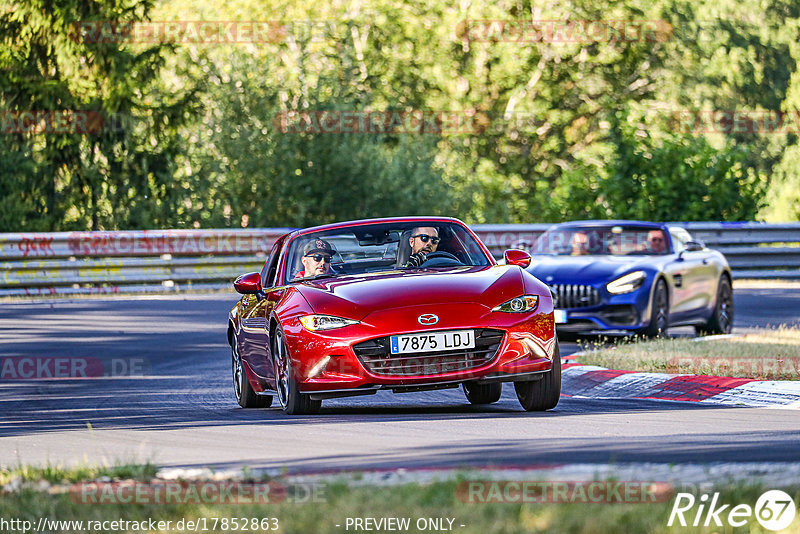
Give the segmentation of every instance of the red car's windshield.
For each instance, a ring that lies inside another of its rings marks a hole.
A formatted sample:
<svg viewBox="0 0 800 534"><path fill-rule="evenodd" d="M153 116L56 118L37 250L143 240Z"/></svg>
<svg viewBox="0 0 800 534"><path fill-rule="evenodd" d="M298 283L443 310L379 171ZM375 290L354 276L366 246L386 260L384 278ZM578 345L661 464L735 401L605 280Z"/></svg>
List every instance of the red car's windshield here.
<svg viewBox="0 0 800 534"><path fill-rule="evenodd" d="M669 253L669 243L665 232L659 228L637 227L615 225L606 227L589 226L581 227L556 228L547 231L538 238L534 246L534 252L541 253L578 256L589 255L660 255Z"/></svg>
<svg viewBox="0 0 800 534"><path fill-rule="evenodd" d="M286 255L286 281L318 276L331 276L423 267L462 266L488 266L492 263L473 236L459 224L437 222L389 223L356 226L299 235L290 242ZM414 253L422 251L426 256L433 254L427 264L409 265L409 259Z"/></svg>

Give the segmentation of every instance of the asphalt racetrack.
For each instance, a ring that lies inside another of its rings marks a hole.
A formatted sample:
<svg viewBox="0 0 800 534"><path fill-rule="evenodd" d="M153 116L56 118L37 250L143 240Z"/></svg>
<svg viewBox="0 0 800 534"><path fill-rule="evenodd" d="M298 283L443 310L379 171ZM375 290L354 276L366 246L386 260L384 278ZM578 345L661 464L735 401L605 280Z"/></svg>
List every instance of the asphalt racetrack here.
<svg viewBox="0 0 800 534"><path fill-rule="evenodd" d="M506 384L500 403L486 407L470 407L460 389L395 395L390 393L325 401L320 416L286 417L279 409L243 410L233 401L229 350L225 342L226 314L237 298L234 293L202 295L5 302L0 305L0 357L86 358L128 366L142 376L117 378L42 380L0 380L0 465L60 463L64 465L145 462L168 466L232 468L246 464L254 468L287 469L292 473L347 469L488 466L530 466L540 464L631 462L791 462L799 460L800 418L794 410L711 407L688 403L636 400L604 401L563 397L555 411L528 414L520 408L511 385ZM735 290L736 332L757 326L800 323L800 288L740 289ZM576 345L564 343L562 353L575 352Z"/></svg>

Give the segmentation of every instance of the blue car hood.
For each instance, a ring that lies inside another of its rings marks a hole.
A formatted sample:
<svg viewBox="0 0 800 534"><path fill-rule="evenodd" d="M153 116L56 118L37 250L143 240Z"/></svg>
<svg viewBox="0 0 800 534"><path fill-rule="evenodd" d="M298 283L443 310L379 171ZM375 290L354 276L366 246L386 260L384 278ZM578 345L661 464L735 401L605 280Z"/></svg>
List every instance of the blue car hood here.
<svg viewBox="0 0 800 534"><path fill-rule="evenodd" d="M656 259L652 256L614 256L608 255L584 256L534 255L533 260L527 270L539 279L548 284L576 283L589 284L604 284L632 271L637 270L651 270Z"/></svg>

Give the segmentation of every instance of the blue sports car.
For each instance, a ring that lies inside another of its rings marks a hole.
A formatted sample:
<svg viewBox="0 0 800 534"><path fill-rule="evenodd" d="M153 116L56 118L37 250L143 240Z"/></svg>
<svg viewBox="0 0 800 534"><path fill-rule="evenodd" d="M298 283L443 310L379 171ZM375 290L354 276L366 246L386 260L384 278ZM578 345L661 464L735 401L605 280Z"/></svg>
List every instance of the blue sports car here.
<svg viewBox="0 0 800 534"><path fill-rule="evenodd" d="M533 260L528 268L531 273L550 286L554 299L555 316L558 333L583 333L614 332L657 336L671 326L694 325L699 333L730 333L733 321L733 300L731 270L726 259L720 252L708 249L701 243L694 240L684 228L649 222L620 220L616 221L580 221L554 225L538 238L533 247Z"/></svg>

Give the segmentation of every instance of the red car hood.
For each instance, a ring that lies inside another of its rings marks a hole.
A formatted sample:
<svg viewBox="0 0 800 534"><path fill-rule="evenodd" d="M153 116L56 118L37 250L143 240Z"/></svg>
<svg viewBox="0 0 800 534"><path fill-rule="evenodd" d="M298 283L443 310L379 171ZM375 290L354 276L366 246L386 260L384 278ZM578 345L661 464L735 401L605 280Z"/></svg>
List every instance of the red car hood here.
<svg viewBox="0 0 800 534"><path fill-rule="evenodd" d="M307 281L295 286L310 304L315 313L327 314L360 320L374 311L425 304L458 303L478 303L491 308L503 303L523 293L522 271L517 266L492 266L488 267L460 267L362 274Z"/></svg>

